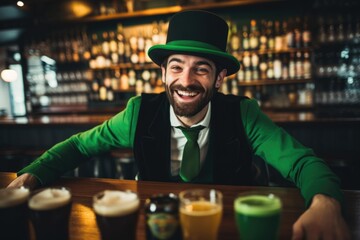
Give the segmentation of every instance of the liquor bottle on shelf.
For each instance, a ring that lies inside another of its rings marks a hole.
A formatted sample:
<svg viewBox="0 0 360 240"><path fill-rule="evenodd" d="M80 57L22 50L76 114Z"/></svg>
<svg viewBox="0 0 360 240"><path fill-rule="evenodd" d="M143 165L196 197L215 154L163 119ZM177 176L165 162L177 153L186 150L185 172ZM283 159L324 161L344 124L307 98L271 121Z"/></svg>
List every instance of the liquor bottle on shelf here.
<svg viewBox="0 0 360 240"><path fill-rule="evenodd" d="M234 22L231 23L231 28L229 40L229 48L232 55L238 59L239 59L239 53L241 41L238 31L237 24Z"/></svg>
<svg viewBox="0 0 360 240"><path fill-rule="evenodd" d="M137 39L137 47L138 63L140 64L144 64L145 62L145 41L144 34L141 30Z"/></svg>
<svg viewBox="0 0 360 240"><path fill-rule="evenodd" d="M157 81L157 74L156 70L151 70L150 73L150 77L149 81L152 86L156 87Z"/></svg>
<svg viewBox="0 0 360 240"><path fill-rule="evenodd" d="M337 17L336 32L335 40L339 42L343 42L345 39L344 25L343 18L343 17L340 13Z"/></svg>
<svg viewBox="0 0 360 240"><path fill-rule="evenodd" d="M259 55L255 52L253 52L251 56L251 64L252 70L251 77L252 75L252 80L259 80L260 76L259 71Z"/></svg>
<svg viewBox="0 0 360 240"><path fill-rule="evenodd" d="M244 66L241 62L239 70L236 75L237 79L238 82L240 83L245 81L245 77Z"/></svg>
<svg viewBox="0 0 360 240"><path fill-rule="evenodd" d="M58 58L59 62L63 63L66 62L66 53L65 55L66 51L65 46L64 35L60 34L59 35L57 48L58 52Z"/></svg>
<svg viewBox="0 0 360 240"><path fill-rule="evenodd" d="M129 88L129 77L127 69L123 69L120 77L120 89L123 90L128 90Z"/></svg>
<svg viewBox="0 0 360 240"><path fill-rule="evenodd" d="M261 80L265 80L267 77L267 70L268 66L267 62L266 55L261 55L260 58L259 68L260 70L260 78Z"/></svg>
<svg viewBox="0 0 360 240"><path fill-rule="evenodd" d="M251 71L251 62L250 53L248 52L244 52L243 59L244 71L245 81L248 82L252 80Z"/></svg>
<svg viewBox="0 0 360 240"><path fill-rule="evenodd" d="M71 39L71 55L72 53L71 61L75 62L79 62L80 61L80 57L79 53L80 53L79 49L81 44L83 44L80 41L80 36L74 29L73 32Z"/></svg>
<svg viewBox="0 0 360 240"><path fill-rule="evenodd" d="M242 27L242 49L245 50L249 50L250 48L249 36L248 27L245 23Z"/></svg>
<svg viewBox="0 0 360 240"><path fill-rule="evenodd" d="M303 63L303 77L307 79L311 78L312 69L311 68L310 53L308 52L304 52L303 55L304 58Z"/></svg>
<svg viewBox="0 0 360 240"><path fill-rule="evenodd" d="M95 33L94 32L91 36L91 59L89 63L90 67L94 69L98 67L97 62L96 60L100 53L100 43L98 39L98 35Z"/></svg>
<svg viewBox="0 0 360 240"><path fill-rule="evenodd" d="M164 88L162 78L161 70L159 69L155 71L157 80L156 79L156 84L155 91L158 92L164 91Z"/></svg>
<svg viewBox="0 0 360 240"><path fill-rule="evenodd" d="M332 17L329 17L328 20L327 38L327 41L330 42L334 42L336 38L335 35L335 30L334 21Z"/></svg>
<svg viewBox="0 0 360 240"><path fill-rule="evenodd" d="M151 74L149 70L143 70L141 73L141 77L144 82L144 92L147 93L151 93L153 91L153 87L151 85L150 81L149 81L151 77Z"/></svg>
<svg viewBox="0 0 360 240"><path fill-rule="evenodd" d="M131 69L129 69L127 76L130 88L131 87L135 87L136 83L136 74L135 70Z"/></svg>
<svg viewBox="0 0 360 240"><path fill-rule="evenodd" d="M254 19L253 18L250 22L250 28L249 41L249 45L250 49L255 50L257 50L259 47L259 37L260 33L259 33L257 25L257 21Z"/></svg>
<svg viewBox="0 0 360 240"><path fill-rule="evenodd" d="M81 53L81 59L85 61L89 61L91 58L91 44L86 31L86 28L83 28L81 31L81 41L80 48L82 48Z"/></svg>
<svg viewBox="0 0 360 240"><path fill-rule="evenodd" d="M267 41L268 41L266 33L266 20L262 19L261 22L260 34L259 41L259 45L260 43L259 48L262 52L263 51L267 49Z"/></svg>
<svg viewBox="0 0 360 240"><path fill-rule="evenodd" d="M275 80L278 80L282 78L282 64L280 56L278 53L276 53L274 59L273 63L274 71L274 76Z"/></svg>
<svg viewBox="0 0 360 240"><path fill-rule="evenodd" d="M283 49L283 35L281 29L280 21L278 20L277 19L274 23L274 37L275 35L274 47L275 51L279 51Z"/></svg>
<svg viewBox="0 0 360 240"><path fill-rule="evenodd" d="M296 68L295 59L295 55L292 51L290 54L289 63L289 78L291 79L295 79L296 75Z"/></svg>
<svg viewBox="0 0 360 240"><path fill-rule="evenodd" d="M289 79L289 55L290 54L286 53L282 55L282 67L281 71L282 79L287 80Z"/></svg>
<svg viewBox="0 0 360 240"><path fill-rule="evenodd" d="M111 78L111 89L114 91L116 91L120 89L119 84L120 86L120 75L121 77L120 69L115 69L115 71L113 71Z"/></svg>
<svg viewBox="0 0 360 240"><path fill-rule="evenodd" d="M301 33L302 35L301 22L301 18L299 17L295 17L295 23L293 31L294 31L294 47L297 48L301 48L302 44L302 37Z"/></svg>
<svg viewBox="0 0 360 240"><path fill-rule="evenodd" d="M286 44L285 44L287 48L294 48L295 46L294 33L293 29L294 27L294 23L293 18L289 18L288 21L288 26L287 30L285 34L286 34Z"/></svg>
<svg viewBox="0 0 360 240"><path fill-rule="evenodd" d="M346 28L345 32L346 30L345 40L349 42L353 41L354 37L354 30L352 20L352 16L353 15L349 14L347 15Z"/></svg>
<svg viewBox="0 0 360 240"><path fill-rule="evenodd" d="M268 53L267 57L268 63L267 71L266 72L267 79L272 80L274 77L274 62L273 55L272 53Z"/></svg>
<svg viewBox="0 0 360 240"><path fill-rule="evenodd" d="M73 57L72 55L72 51L71 47L72 47L71 41L69 33L65 31L64 34L64 38L65 38L64 42L65 52L66 62L72 62Z"/></svg>
<svg viewBox="0 0 360 240"><path fill-rule="evenodd" d="M114 31L109 31L109 48L110 54L111 64L115 65L119 63L118 45L118 44L116 40L116 35Z"/></svg>
<svg viewBox="0 0 360 240"><path fill-rule="evenodd" d="M304 16L303 23L302 31L301 35L302 37L302 41L303 47L307 48L311 46L312 39L312 35L309 27L309 23L308 16Z"/></svg>
<svg viewBox="0 0 360 240"><path fill-rule="evenodd" d="M231 79L231 94L235 95L239 95L239 91L236 79L234 78L235 79Z"/></svg>
<svg viewBox="0 0 360 240"><path fill-rule="evenodd" d="M131 53L130 60L132 64L137 64L139 62L138 47L138 36L137 38L136 33L132 33L131 37L129 38L129 42Z"/></svg>
<svg viewBox="0 0 360 240"><path fill-rule="evenodd" d="M107 101L111 102L114 101L115 98L113 89L111 87L107 87Z"/></svg>
<svg viewBox="0 0 360 240"><path fill-rule="evenodd" d="M57 42L58 40L55 35L55 33L52 33L50 37L49 35L50 49L50 53L52 54L48 57L50 57L56 61L57 62L59 61L58 57L58 53L59 51L57 45L58 47L58 42ZM26 55L25 52L28 51L27 48L26 44L25 43L24 55Z"/></svg>
<svg viewBox="0 0 360 240"><path fill-rule="evenodd" d="M282 50L288 50L289 48L288 44L287 43L288 26L288 22L287 20L283 20L281 23L281 40Z"/></svg>
<svg viewBox="0 0 360 240"><path fill-rule="evenodd" d="M125 38L123 30L123 26L120 22L117 26L117 31L116 35L117 43L117 49L118 53L119 63L124 63L125 61Z"/></svg>
<svg viewBox="0 0 360 240"><path fill-rule="evenodd" d="M101 52L101 54L104 58L104 64L101 64L100 68L101 67L110 67L111 63L110 50L109 35L107 31L104 31L102 34Z"/></svg>
<svg viewBox="0 0 360 240"><path fill-rule="evenodd" d="M318 25L319 29L318 38L319 43L323 43L327 42L327 36L325 24L325 20L324 20L323 16L319 16L318 19Z"/></svg>
<svg viewBox="0 0 360 240"><path fill-rule="evenodd" d="M150 57L148 55L148 51L153 45L153 44L150 32L147 32L145 38L145 62L147 63L151 63L152 61Z"/></svg>
<svg viewBox="0 0 360 240"><path fill-rule="evenodd" d="M271 20L270 19L267 23L267 40L268 40L267 44L267 48L270 50L274 50L275 46L275 39L273 25L273 21Z"/></svg>
<svg viewBox="0 0 360 240"><path fill-rule="evenodd" d="M159 42L160 44L164 44L166 43L167 35L167 23L163 22L165 21L160 20L159 23Z"/></svg>
<svg viewBox="0 0 360 240"><path fill-rule="evenodd" d="M304 74L304 69L302 55L303 55L301 51L297 51L295 57L295 75L296 79L300 79L303 78Z"/></svg>
<svg viewBox="0 0 360 240"><path fill-rule="evenodd" d="M152 34L151 32L152 40L153 44L157 44L156 45L160 43L159 28L158 24L155 20L152 24Z"/></svg>

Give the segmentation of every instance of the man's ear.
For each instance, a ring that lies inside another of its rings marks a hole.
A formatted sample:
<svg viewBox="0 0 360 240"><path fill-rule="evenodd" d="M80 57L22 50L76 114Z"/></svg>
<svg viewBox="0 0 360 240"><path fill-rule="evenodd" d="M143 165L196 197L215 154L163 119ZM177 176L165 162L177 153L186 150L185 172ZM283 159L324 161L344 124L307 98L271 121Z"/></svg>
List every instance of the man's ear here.
<svg viewBox="0 0 360 240"><path fill-rule="evenodd" d="M218 88L216 89L220 88L221 85L224 80L225 76L226 78L227 70L225 69L223 69L218 75L216 79L215 86L215 88Z"/></svg>

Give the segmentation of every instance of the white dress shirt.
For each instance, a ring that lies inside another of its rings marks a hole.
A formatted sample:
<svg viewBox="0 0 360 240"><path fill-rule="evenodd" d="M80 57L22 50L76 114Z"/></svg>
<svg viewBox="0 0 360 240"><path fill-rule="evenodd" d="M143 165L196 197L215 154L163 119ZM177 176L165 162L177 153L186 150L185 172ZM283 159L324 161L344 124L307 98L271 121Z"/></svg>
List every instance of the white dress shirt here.
<svg viewBox="0 0 360 240"><path fill-rule="evenodd" d="M171 134L171 172L172 176L178 176L180 168L183 154L184 147L187 141L185 136L180 129L175 127L184 126L180 121L175 114L172 106L170 106L170 110ZM202 166L205 160L209 142L209 127L211 115L211 103L209 103L208 109L204 119L198 123L190 127L195 127L200 125L206 127L200 131L198 138L198 142L200 149L200 166Z"/></svg>

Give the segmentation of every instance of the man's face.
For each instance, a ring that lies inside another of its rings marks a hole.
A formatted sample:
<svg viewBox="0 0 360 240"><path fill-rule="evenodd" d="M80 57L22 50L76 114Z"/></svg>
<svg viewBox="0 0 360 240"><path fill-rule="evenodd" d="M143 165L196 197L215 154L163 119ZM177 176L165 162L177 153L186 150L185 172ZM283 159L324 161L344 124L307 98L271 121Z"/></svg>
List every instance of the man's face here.
<svg viewBox="0 0 360 240"><path fill-rule="evenodd" d="M176 54L177 55L171 55L167 60L167 64L166 69L162 66L162 76L168 98L177 116L189 118L193 117L206 107L215 92L220 85L226 73L224 69L217 77L215 63L210 60L200 57Z"/></svg>

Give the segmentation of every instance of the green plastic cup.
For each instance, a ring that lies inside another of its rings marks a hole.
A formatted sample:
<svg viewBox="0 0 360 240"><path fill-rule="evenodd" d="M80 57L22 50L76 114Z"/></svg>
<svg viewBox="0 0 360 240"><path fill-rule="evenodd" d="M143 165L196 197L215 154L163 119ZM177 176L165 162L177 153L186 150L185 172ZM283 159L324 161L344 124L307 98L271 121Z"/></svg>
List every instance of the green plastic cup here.
<svg viewBox="0 0 360 240"><path fill-rule="evenodd" d="M248 194L237 197L234 202L235 217L236 223L238 230L240 239L245 240L261 240L266 239L271 240L278 239L278 236L280 224L280 219L282 206L280 198L272 194L265 195L261 194Z"/></svg>

